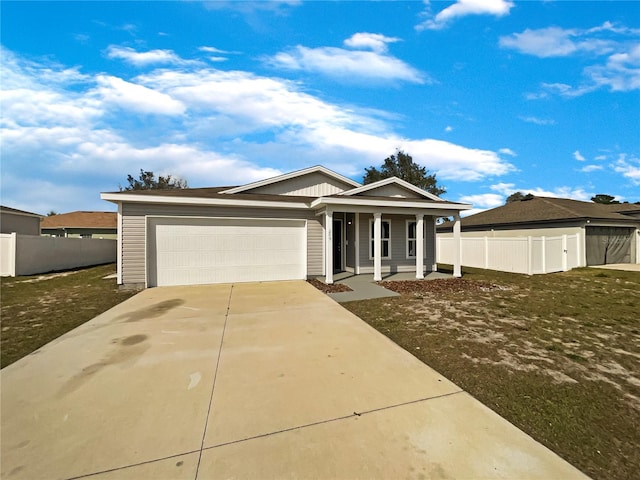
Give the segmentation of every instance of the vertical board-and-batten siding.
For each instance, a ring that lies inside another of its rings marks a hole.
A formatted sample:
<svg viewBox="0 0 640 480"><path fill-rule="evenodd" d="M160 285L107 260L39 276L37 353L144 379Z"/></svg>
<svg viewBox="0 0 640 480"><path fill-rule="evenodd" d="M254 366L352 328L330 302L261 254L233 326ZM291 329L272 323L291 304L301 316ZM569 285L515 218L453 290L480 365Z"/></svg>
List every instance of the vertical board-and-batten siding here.
<svg viewBox="0 0 640 480"><path fill-rule="evenodd" d="M290 179L256 188L251 190L252 193L269 194L319 197L336 194L344 191L353 187L338 180L327 176L321 173L317 173L310 174L300 177Z"/></svg>
<svg viewBox="0 0 640 480"><path fill-rule="evenodd" d="M403 198L422 199L424 197L415 192L412 191L397 185L389 184L364 192L356 195L359 197L374 196Z"/></svg>
<svg viewBox="0 0 640 480"><path fill-rule="evenodd" d="M146 216L205 217L271 218L278 218L307 219L307 275L322 275L322 240L323 232L322 227L313 211L266 208L248 208L208 206L168 205L156 205L125 203L122 207L122 284L144 284L146 280Z"/></svg>

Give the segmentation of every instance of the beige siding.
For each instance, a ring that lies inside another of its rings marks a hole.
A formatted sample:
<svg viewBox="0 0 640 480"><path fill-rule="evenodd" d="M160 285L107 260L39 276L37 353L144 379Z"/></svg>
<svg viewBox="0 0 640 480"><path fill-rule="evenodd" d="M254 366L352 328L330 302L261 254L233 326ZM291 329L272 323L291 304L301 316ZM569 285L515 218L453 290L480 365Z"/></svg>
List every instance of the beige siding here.
<svg viewBox="0 0 640 480"><path fill-rule="evenodd" d="M315 172L303 176L294 178L252 189L251 193L286 195L310 196L317 197L331 195L337 193L353 188L352 186L339 181L320 172Z"/></svg>
<svg viewBox="0 0 640 480"><path fill-rule="evenodd" d="M307 220L307 275L322 275L322 227L313 212L305 210L270 209L250 208L234 208L176 205L157 205L129 204L125 203L122 207L122 284L144 284L146 280L146 259L145 220L146 216L230 217L249 218L294 218Z"/></svg>
<svg viewBox="0 0 640 480"><path fill-rule="evenodd" d="M29 216L16 214L9 212L2 212L0 215L0 233L16 233L26 235L40 235L40 218Z"/></svg>

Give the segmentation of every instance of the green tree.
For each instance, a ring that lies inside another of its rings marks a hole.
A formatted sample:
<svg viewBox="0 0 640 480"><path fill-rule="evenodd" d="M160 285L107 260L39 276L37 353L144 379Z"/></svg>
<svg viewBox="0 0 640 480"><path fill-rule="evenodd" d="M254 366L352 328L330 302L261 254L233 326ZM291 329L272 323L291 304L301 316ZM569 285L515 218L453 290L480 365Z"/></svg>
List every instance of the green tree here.
<svg viewBox="0 0 640 480"><path fill-rule="evenodd" d="M52 210L50 211L45 215L50 216L54 216L58 214L56 211Z"/></svg>
<svg viewBox="0 0 640 480"><path fill-rule="evenodd" d="M128 185L124 187L119 186L120 191L152 190L161 189L179 189L188 188L188 184L187 181L170 175L164 176L160 176L156 179L155 174L151 171L146 171L140 169L139 179L135 179L132 175L128 175L127 179Z"/></svg>
<svg viewBox="0 0 640 480"><path fill-rule="evenodd" d="M444 187L437 184L436 174L430 174L426 168L415 163L410 155L398 149L395 154L386 158L379 170L375 167L365 168L365 175L363 179L363 184L368 184L394 176L406 181L435 195L441 195L447 192Z"/></svg>
<svg viewBox="0 0 640 480"><path fill-rule="evenodd" d="M597 194L593 197L591 197L591 201L595 203L604 204L619 204L620 202L616 200L614 196L609 195L605 194Z"/></svg>
<svg viewBox="0 0 640 480"><path fill-rule="evenodd" d="M518 201L525 201L534 198L534 197L535 196L530 193L526 194L526 195L519 191L514 193L507 197L506 202L507 204L510 203Z"/></svg>

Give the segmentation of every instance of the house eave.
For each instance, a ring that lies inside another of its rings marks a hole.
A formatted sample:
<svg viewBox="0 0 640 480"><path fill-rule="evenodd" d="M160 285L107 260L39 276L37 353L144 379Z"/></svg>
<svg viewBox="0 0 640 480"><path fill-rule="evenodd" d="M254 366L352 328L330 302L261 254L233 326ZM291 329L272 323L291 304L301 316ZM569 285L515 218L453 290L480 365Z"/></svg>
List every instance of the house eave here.
<svg viewBox="0 0 640 480"><path fill-rule="evenodd" d="M407 200L400 201L394 200L387 201L378 199L356 198L350 196L348 197L321 197L311 202L311 208L320 208L330 206L348 206L375 207L402 208L406 208L423 210L452 211L459 211L468 210L473 207L469 204L459 204L447 203L443 200L436 203Z"/></svg>
<svg viewBox="0 0 640 480"><path fill-rule="evenodd" d="M176 197L141 195L131 195L115 193L101 193L101 199L115 203L135 203L158 204L191 205L197 205L212 206L212 205L245 207L264 208L306 209L310 207L309 203L301 202L284 202L261 200L244 200L235 198L231 195L228 199L222 198Z"/></svg>

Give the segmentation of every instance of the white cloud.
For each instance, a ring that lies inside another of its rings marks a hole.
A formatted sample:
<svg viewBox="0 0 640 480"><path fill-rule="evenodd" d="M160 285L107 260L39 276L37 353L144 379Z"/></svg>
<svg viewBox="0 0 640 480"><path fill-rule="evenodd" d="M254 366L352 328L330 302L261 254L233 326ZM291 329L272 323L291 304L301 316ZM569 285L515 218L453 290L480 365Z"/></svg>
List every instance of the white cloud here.
<svg viewBox="0 0 640 480"><path fill-rule="evenodd" d="M363 110L328 102L304 92L299 83L237 71L225 71L193 65L178 70L160 69L132 78L123 78L113 75L84 76L80 84L62 82L64 67L45 72L46 84L39 79L37 64L23 69L21 59L15 56L15 62L4 65L3 76L13 80L2 84L3 113L0 133L3 139L3 199L27 207L30 191L7 188L8 174L19 172L31 180L82 184L95 193L90 199L75 197L78 208L104 208L98 197L98 191L116 190L129 173L134 174L141 168L160 173L170 173L187 179L192 187L243 183L315 163L322 163L344 174L356 176L398 148L411 152L414 159L442 179L473 180L502 175L515 168L501 156L510 154L505 150L495 152L428 138L408 138L398 135L388 122L399 121L392 113ZM49 208L62 209L70 199L51 195ZM156 114L153 122L142 122L133 113Z"/></svg>
<svg viewBox="0 0 640 480"><path fill-rule="evenodd" d="M417 26L418 30L430 29L435 30L444 28L457 18L470 15L489 15L501 17L509 14L510 10L515 4L509 0L457 0L457 2L449 6L441 11L432 18L430 18Z"/></svg>
<svg viewBox="0 0 640 480"><path fill-rule="evenodd" d="M369 49L378 53L386 53L388 49L388 43L392 43L400 41L400 39L395 37L388 37L381 34L367 33L357 33L344 41L344 45L350 48L359 49Z"/></svg>
<svg viewBox="0 0 640 480"><path fill-rule="evenodd" d="M233 52L220 49L210 46L202 46L197 49L201 51L208 53L221 54L231 54L236 53L238 52Z"/></svg>
<svg viewBox="0 0 640 480"><path fill-rule="evenodd" d="M505 196L507 196L518 191L514 188L516 184L510 183L499 183L490 186L490 189L498 192Z"/></svg>
<svg viewBox="0 0 640 480"><path fill-rule="evenodd" d="M608 86L611 91L628 91L640 89L640 43L631 48L627 51L614 54L609 56L605 65L596 65L585 68L585 73L598 87L603 86Z"/></svg>
<svg viewBox="0 0 640 480"><path fill-rule="evenodd" d="M160 64L171 65L184 65L194 63L194 61L183 59L171 50L163 50L157 49L144 52L139 52L129 47L125 47L112 45L107 48L106 53L107 58L114 59L119 59L137 67L143 67Z"/></svg>
<svg viewBox="0 0 640 480"><path fill-rule="evenodd" d="M503 205L505 201L505 197L502 195L491 193L484 193L486 194L481 194L461 196L458 201L465 203L471 203L474 207L478 207L483 209L494 208Z"/></svg>
<svg viewBox="0 0 640 480"><path fill-rule="evenodd" d="M498 153L505 155L511 156L514 157L518 155L512 150L508 148L502 148L498 150Z"/></svg>
<svg viewBox="0 0 640 480"><path fill-rule="evenodd" d="M587 165L580 169L581 172L588 173L595 171L603 170L603 166L599 165L595 165L591 164L592 165Z"/></svg>
<svg viewBox="0 0 640 480"><path fill-rule="evenodd" d="M554 26L535 30L529 29L500 38L499 43L501 47L517 50L521 53L532 55L542 58L555 57L563 57L580 54L588 58L593 58L596 63L582 69L583 81L575 87L564 83L542 83L543 92L526 94L527 99L539 99L548 97L550 93L568 97L577 97L606 86L612 91L630 91L640 89L640 46L635 39L640 35L640 30L615 25L606 21L603 25L587 29L566 29ZM606 61L601 60L606 55Z"/></svg>
<svg viewBox="0 0 640 480"><path fill-rule="evenodd" d="M552 119L548 119L540 118L533 116L520 116L519 119L525 122L543 126L550 125L554 125L556 122Z"/></svg>
<svg viewBox="0 0 640 480"><path fill-rule="evenodd" d="M498 192L505 196L508 196L517 192L521 192L524 194L531 194L535 196L547 197L566 198L585 201L590 199L593 193L587 192L583 189L579 187L573 187L565 186L557 187L552 190L544 189L540 187L529 188L523 187L516 187L516 185L512 183L499 183L490 186L490 189Z"/></svg>
<svg viewBox="0 0 640 480"><path fill-rule="evenodd" d="M635 185L640 185L640 158L631 155L624 154L620 154L618 158L613 165L614 170L630 180Z"/></svg>
<svg viewBox="0 0 640 480"><path fill-rule="evenodd" d="M577 149L574 153L573 151L573 156L576 160L581 161L585 161L585 159Z"/></svg>
<svg viewBox="0 0 640 480"><path fill-rule="evenodd" d="M426 75L397 58L387 54L374 51L350 50L333 47L325 47L313 48L298 46L288 51L279 53L266 59L266 63L274 67L290 70L314 72L345 81L366 80L377 82L402 81L420 84L431 81Z"/></svg>
<svg viewBox="0 0 640 480"><path fill-rule="evenodd" d="M565 29L555 26L535 30L527 29L523 32L501 37L499 43L500 47L515 49L522 53L533 55L542 58L568 56L577 52L582 51L600 55L612 52L616 46L616 42L610 39L583 38L592 32L575 29Z"/></svg>
<svg viewBox="0 0 640 480"><path fill-rule="evenodd" d="M185 112L185 107L181 102L174 99L168 95L154 90L138 84L128 82L117 77L100 75L95 78L98 85L94 93L104 102L116 105L124 109L149 114L174 115L179 115Z"/></svg>

